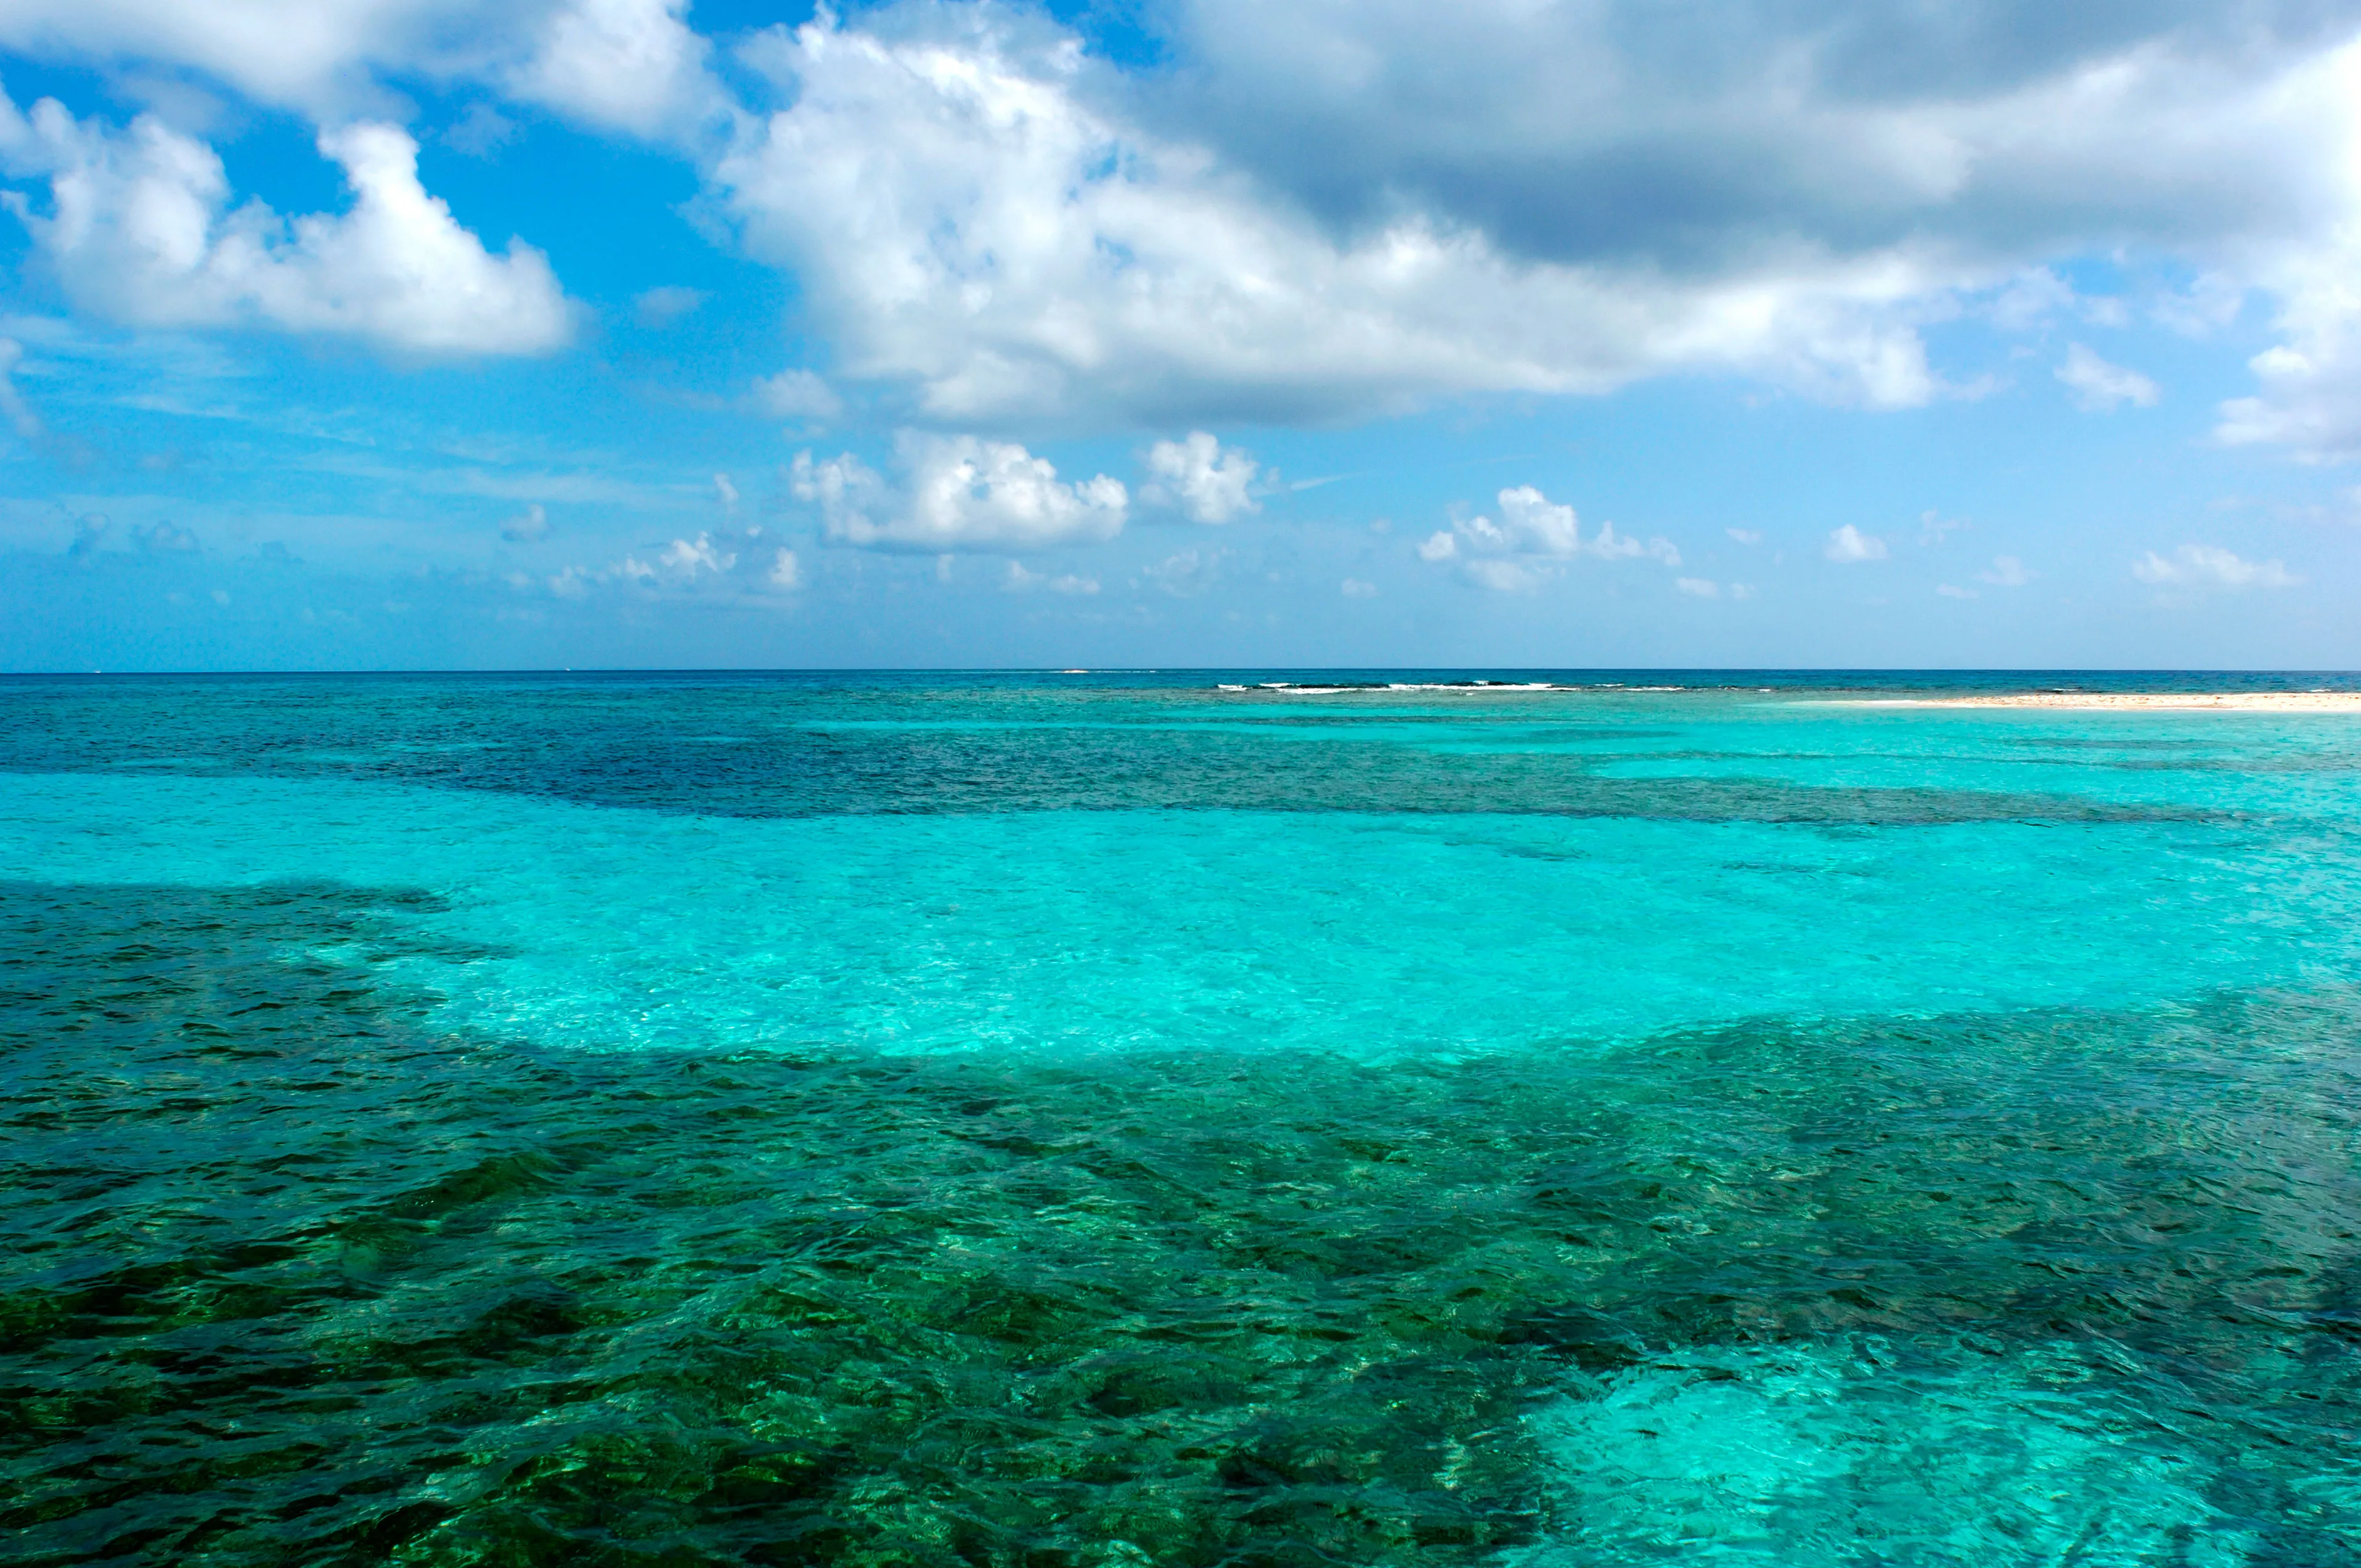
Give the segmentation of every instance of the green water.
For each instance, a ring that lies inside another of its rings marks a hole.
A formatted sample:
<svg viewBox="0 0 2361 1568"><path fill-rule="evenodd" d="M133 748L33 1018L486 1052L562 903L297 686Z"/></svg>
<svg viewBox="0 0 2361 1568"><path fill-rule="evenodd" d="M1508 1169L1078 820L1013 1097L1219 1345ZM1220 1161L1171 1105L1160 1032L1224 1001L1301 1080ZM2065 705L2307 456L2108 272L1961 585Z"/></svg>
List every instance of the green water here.
<svg viewBox="0 0 2361 1568"><path fill-rule="evenodd" d="M1777 676L1686 691L1221 693L1213 677L900 677L23 682L0 685L0 1157L12 1201L0 1219L0 1562L487 1563L2329 1564L2361 1562L2361 718L1878 708Z"/></svg>

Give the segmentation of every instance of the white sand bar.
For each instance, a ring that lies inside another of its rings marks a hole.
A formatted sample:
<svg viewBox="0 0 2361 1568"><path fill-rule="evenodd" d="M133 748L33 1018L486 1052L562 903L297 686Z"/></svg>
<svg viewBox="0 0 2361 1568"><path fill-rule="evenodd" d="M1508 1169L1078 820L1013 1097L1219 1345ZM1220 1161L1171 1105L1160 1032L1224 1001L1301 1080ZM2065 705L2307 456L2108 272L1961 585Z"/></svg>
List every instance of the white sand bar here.
<svg viewBox="0 0 2361 1568"><path fill-rule="evenodd" d="M1963 707L2017 707L2092 710L2119 709L2212 710L2292 713L2361 712L2361 692L2136 693L2065 693L2045 692L1899 699L1871 699L1880 706Z"/></svg>

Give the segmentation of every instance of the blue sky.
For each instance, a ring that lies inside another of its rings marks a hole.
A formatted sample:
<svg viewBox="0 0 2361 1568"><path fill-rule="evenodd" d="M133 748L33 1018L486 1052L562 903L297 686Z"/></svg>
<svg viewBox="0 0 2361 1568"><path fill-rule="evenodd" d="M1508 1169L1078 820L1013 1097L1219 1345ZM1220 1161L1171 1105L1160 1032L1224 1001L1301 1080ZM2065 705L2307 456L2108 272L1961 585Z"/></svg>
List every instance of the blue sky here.
<svg viewBox="0 0 2361 1568"><path fill-rule="evenodd" d="M17 669L1159 664L2361 666L2361 5L1728 4L1173 0L1131 5L900 5L835 11L658 0L0 1L0 667Z"/></svg>

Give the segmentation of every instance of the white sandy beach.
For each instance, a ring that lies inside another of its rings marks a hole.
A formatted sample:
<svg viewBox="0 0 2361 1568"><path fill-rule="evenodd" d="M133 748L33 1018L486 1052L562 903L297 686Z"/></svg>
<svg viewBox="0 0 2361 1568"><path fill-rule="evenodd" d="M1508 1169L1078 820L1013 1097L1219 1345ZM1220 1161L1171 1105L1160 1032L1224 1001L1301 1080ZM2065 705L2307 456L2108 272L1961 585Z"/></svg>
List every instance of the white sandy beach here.
<svg viewBox="0 0 2361 1568"><path fill-rule="evenodd" d="M1951 707L2026 707L2078 710L2218 710L2285 713L2361 712L2361 692L2140 693L2065 693L2046 692L1897 699L1869 699L1870 705Z"/></svg>

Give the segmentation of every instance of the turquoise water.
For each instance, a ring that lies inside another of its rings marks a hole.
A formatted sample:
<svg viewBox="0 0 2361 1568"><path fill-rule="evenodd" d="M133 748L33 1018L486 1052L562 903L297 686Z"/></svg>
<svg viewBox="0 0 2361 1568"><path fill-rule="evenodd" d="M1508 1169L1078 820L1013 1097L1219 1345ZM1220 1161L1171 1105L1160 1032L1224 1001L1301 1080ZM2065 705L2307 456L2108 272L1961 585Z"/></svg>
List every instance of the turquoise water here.
<svg viewBox="0 0 2361 1568"><path fill-rule="evenodd" d="M1438 686L1441 678L1124 673L1100 675L27 679L0 683L0 990L7 1213L0 1219L0 1562L663 1563L2339 1564L2361 1553L2361 716L1927 708L1858 700L2105 677L1555 676L1556 690ZM2150 687L2351 686L2339 678L2168 676Z"/></svg>

